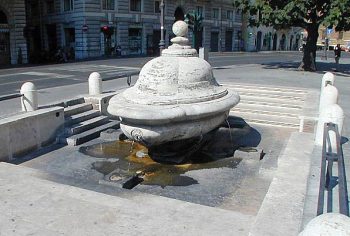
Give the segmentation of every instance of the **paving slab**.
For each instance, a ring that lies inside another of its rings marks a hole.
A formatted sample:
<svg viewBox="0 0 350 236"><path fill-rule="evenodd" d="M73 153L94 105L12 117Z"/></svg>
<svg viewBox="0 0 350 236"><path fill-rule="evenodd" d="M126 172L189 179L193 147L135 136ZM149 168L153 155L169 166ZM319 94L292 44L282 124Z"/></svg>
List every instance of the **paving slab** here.
<svg viewBox="0 0 350 236"><path fill-rule="evenodd" d="M286 148L283 153L279 158L278 163L278 168L275 174L268 191L256 218L254 225L251 230L250 235L253 236L267 235L271 236L288 235L297 235L301 229L304 205L305 201L307 185L311 160L311 155L314 146L313 141L313 134L299 133L293 133Z"/></svg>
<svg viewBox="0 0 350 236"><path fill-rule="evenodd" d="M35 177L35 171L26 167L3 163L0 163L0 188L2 193L0 197L0 211L6 213L1 215L0 228L2 234L11 235L29 235L27 233L57 235L180 235L247 235L253 216L245 215L240 213L218 209L161 197L151 200L144 196L136 201L103 194L56 183Z"/></svg>

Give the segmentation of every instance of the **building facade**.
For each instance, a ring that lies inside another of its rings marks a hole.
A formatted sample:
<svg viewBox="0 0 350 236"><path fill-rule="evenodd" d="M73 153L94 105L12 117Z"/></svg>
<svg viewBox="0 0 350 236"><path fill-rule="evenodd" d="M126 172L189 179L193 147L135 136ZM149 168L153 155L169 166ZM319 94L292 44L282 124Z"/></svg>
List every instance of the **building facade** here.
<svg viewBox="0 0 350 236"><path fill-rule="evenodd" d="M330 29L324 26L320 26L318 31L319 35L318 39L317 44L319 48L324 47L326 43L327 40L328 42L328 46L332 49L338 44L342 45L340 46L346 48L350 47L350 31L336 31L334 28Z"/></svg>
<svg viewBox="0 0 350 236"><path fill-rule="evenodd" d="M246 49L248 51L293 51L298 50L302 46L303 40L303 30L297 27L293 27L286 29L276 30L272 27L258 26L260 27L247 27L247 32L245 35L246 37L244 41L248 43Z"/></svg>
<svg viewBox="0 0 350 236"><path fill-rule="evenodd" d="M161 1L153 0L27 0L27 17L29 33L28 46L30 55L34 58L40 51L53 52L60 48L64 49L68 55L74 55L78 59L112 55L119 53L123 55L154 55L159 52L160 28L160 11L159 6ZM231 1L227 0L218 1L198 0L179 0L175 1L165 0L165 41L167 47L173 35L171 29L176 17L192 12L200 13L204 17L203 28L199 38L201 46L208 47L212 51L234 51L241 50L242 31L242 15L233 8ZM191 41L192 34L190 33L189 37Z"/></svg>
<svg viewBox="0 0 350 236"><path fill-rule="evenodd" d="M160 28L160 0L0 0L0 64L13 64L31 62L37 63L55 60L59 51L64 52L68 59L82 59L113 55L159 55L159 43L161 35ZM296 50L301 43L301 36L297 29L282 30L277 31L270 27L251 28L247 26L240 11L234 8L231 0L210 1L206 0L164 0L165 6L165 43L168 47L173 36L171 28L176 19L183 19L186 13L197 13L203 16L202 24L203 28L196 36L199 46L205 47L212 51L249 51L272 50ZM189 39L193 42L193 32L189 31Z"/></svg>
<svg viewBox="0 0 350 236"><path fill-rule="evenodd" d="M27 63L27 47L25 35L26 18L25 15L25 4L24 0L0 0L0 65L12 64L16 64Z"/></svg>

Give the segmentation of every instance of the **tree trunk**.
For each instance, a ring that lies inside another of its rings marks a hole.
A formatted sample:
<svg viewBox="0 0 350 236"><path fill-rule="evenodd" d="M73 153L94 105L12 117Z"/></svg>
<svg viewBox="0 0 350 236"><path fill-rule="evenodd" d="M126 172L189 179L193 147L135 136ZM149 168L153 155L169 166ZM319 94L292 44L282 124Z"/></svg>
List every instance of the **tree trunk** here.
<svg viewBox="0 0 350 236"><path fill-rule="evenodd" d="M306 44L303 49L303 59L301 64L299 68L306 71L316 71L316 53L317 47L318 31L319 25L315 23L311 23L306 27L307 35Z"/></svg>

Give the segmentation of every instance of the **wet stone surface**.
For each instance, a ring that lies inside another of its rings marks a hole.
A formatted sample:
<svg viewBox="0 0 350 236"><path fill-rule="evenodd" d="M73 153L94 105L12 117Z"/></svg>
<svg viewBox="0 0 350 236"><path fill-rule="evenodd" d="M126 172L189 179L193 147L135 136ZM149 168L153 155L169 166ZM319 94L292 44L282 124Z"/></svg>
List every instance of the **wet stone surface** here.
<svg viewBox="0 0 350 236"><path fill-rule="evenodd" d="M60 182L64 176L64 184L71 184L79 187L91 189L99 188L103 192L115 191L115 194L132 198L133 194L143 193L157 195L209 206L238 211L247 214L256 214L265 196L277 165L278 157L290 134L291 130L265 126L233 125L230 121L228 125L223 125L212 138L215 142L210 143L191 159L180 165L171 165L158 163L149 158L147 149L143 146L126 140L118 141L110 141L101 138L90 142L79 148L67 147L53 151L25 163L25 166L42 170L52 176L50 180ZM121 188L123 184L136 176L142 177L142 182L131 183L132 191ZM266 154L261 158L261 151ZM80 186L81 182L86 184Z"/></svg>
<svg viewBox="0 0 350 236"><path fill-rule="evenodd" d="M126 140L124 141L119 141L102 143L80 148L81 153L99 158L106 158L111 160L97 161L92 164L93 169L105 175L109 181L119 181L134 176L138 173L142 173L143 180L140 184L147 185L155 185L160 186L163 188L167 186L188 186L194 184L198 184L197 180L189 176L183 175L188 172L196 170L200 170L218 168L226 168L235 169L242 159L231 156L232 157L219 157L211 156L201 153L195 154L187 163L176 165L159 163L152 160L147 153L147 149L143 146L134 142Z"/></svg>

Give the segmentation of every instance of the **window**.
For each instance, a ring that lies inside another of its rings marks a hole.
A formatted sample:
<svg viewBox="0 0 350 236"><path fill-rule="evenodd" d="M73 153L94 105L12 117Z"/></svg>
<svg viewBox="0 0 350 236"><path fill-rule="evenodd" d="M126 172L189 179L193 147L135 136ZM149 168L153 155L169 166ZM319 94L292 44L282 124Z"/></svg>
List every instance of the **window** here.
<svg viewBox="0 0 350 236"><path fill-rule="evenodd" d="M240 9L238 9L236 10L235 21L238 22L242 22L242 19L243 15L241 13Z"/></svg>
<svg viewBox="0 0 350 236"><path fill-rule="evenodd" d="M232 10L228 10L227 13L227 19L229 20L233 20L234 18L233 11Z"/></svg>
<svg viewBox="0 0 350 236"><path fill-rule="evenodd" d="M64 7L64 11L72 11L73 9L74 4L74 0L64 0L64 5L63 3Z"/></svg>
<svg viewBox="0 0 350 236"><path fill-rule="evenodd" d="M115 0L102 0L102 9L105 10L114 10L115 8Z"/></svg>
<svg viewBox="0 0 350 236"><path fill-rule="evenodd" d="M8 24L8 22L6 14L2 11L0 9L0 24Z"/></svg>
<svg viewBox="0 0 350 236"><path fill-rule="evenodd" d="M196 13L199 15L204 16L203 13L203 7L201 6L197 6L196 9Z"/></svg>
<svg viewBox="0 0 350 236"><path fill-rule="evenodd" d="M160 1L154 1L154 13L160 13L161 12L160 7Z"/></svg>
<svg viewBox="0 0 350 236"><path fill-rule="evenodd" d="M215 19L219 19L219 9L217 8L213 8L213 14L212 18Z"/></svg>
<svg viewBox="0 0 350 236"><path fill-rule="evenodd" d="M141 0L130 0L130 11L132 11L141 12Z"/></svg>
<svg viewBox="0 0 350 236"><path fill-rule="evenodd" d="M39 7L37 3L38 2L32 2L30 5L30 15L34 16L38 16L39 14Z"/></svg>
<svg viewBox="0 0 350 236"><path fill-rule="evenodd" d="M55 11L55 9L54 0L47 0L46 3L46 13L49 14L54 13Z"/></svg>

